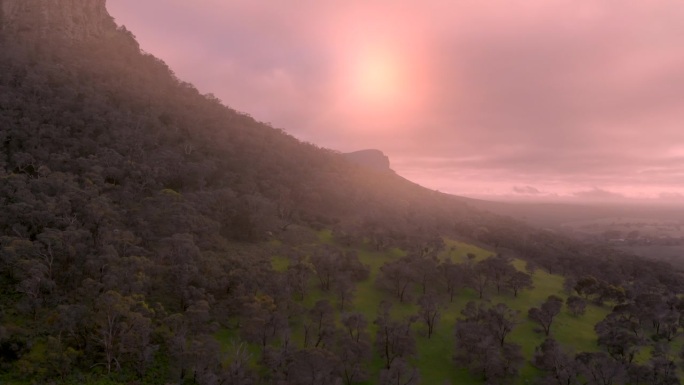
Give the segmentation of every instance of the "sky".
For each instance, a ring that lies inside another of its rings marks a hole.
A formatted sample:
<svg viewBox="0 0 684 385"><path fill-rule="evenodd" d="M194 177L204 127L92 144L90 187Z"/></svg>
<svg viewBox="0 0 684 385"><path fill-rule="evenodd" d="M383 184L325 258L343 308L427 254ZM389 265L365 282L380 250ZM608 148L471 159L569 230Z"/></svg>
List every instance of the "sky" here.
<svg viewBox="0 0 684 385"><path fill-rule="evenodd" d="M482 198L516 200L684 202L684 2L673 0L628 1L618 0L328 0L275 1L271 0L108 0L107 7L116 22L133 32L143 49L165 61L178 77L195 85L203 93L212 93L229 106L282 129L304 141L343 152L375 148L388 155L395 172L426 187L448 193Z"/></svg>

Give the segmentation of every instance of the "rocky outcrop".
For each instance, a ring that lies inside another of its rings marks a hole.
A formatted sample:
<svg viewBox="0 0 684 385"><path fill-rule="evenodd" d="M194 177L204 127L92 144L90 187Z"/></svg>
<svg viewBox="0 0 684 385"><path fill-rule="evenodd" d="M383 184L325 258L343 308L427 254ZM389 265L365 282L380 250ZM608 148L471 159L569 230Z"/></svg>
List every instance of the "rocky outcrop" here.
<svg viewBox="0 0 684 385"><path fill-rule="evenodd" d="M82 40L103 35L115 30L116 26L112 18L106 10L106 0L0 0L0 30L4 36L19 36L26 33L38 35L45 38L64 38L72 40Z"/></svg>
<svg viewBox="0 0 684 385"><path fill-rule="evenodd" d="M364 150L343 154L345 158L353 163L369 168L380 171L393 172L390 167L390 160L382 151L375 149L371 149L367 150Z"/></svg>

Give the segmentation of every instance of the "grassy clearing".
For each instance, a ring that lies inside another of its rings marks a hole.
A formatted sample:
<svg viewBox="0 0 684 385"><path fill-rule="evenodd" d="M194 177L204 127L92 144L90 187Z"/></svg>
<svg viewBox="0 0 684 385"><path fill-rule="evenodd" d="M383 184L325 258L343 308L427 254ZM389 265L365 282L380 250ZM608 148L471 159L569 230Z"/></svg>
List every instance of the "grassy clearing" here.
<svg viewBox="0 0 684 385"><path fill-rule="evenodd" d="M271 260L271 265L273 270L283 272L281 271L286 271L290 263L290 261L288 258L280 256L274 256Z"/></svg>
<svg viewBox="0 0 684 385"><path fill-rule="evenodd" d="M448 381L454 384L475 384L482 383L480 379L473 376L466 369L455 366L452 359L454 342L453 329L462 309L468 301L477 301L477 295L472 289L462 289L451 303L446 303L439 323L431 339L427 338L424 325L419 321L413 326L416 332L418 353L413 362L420 370L423 384L441 384ZM510 293L497 294L491 288L484 300L495 304L500 302L519 312L517 328L509 335L509 341L520 344L527 362L522 369L519 384L525 384L538 373L529 363L536 347L543 342L545 336L537 330L538 326L527 319L527 312L530 307L540 306L551 293L566 298L563 288L563 277L547 273L539 269L533 275L534 289L521 291L516 298ZM393 301L393 315L397 318L417 313L418 306L412 302L399 304L392 296L378 288L375 283L380 267L385 263L404 255L401 250L395 249L383 252L374 251L367 248L356 248L361 263L369 266L371 271L369 279L358 283L355 297L347 310L359 312L365 315L369 322L369 332L374 338L376 329L372 322L376 317L378 307L383 300ZM570 351L593 351L597 349L594 325L608 314L610 308L589 305L585 315L577 317L570 315L564 307L554 321L551 330L552 335ZM440 258L449 258L458 263L466 262L469 254L475 254L475 262L491 256L493 252L470 244L449 240ZM300 305L310 309L319 299L327 298L336 306L334 295L318 290L316 277L312 277L309 292ZM369 365L371 377L367 384L375 384L383 363L375 354ZM236 338L235 331L222 330L216 336L224 346L229 346ZM292 323L292 338L295 343L301 343L304 337L300 321ZM274 257L271 262L275 271L285 271L290 261L282 257ZM318 235L319 242L325 244L335 244L331 231L320 231ZM524 270L525 262L515 259L514 266L520 270ZM259 357L259 349L249 347L254 357ZM414 299L420 294L416 291Z"/></svg>

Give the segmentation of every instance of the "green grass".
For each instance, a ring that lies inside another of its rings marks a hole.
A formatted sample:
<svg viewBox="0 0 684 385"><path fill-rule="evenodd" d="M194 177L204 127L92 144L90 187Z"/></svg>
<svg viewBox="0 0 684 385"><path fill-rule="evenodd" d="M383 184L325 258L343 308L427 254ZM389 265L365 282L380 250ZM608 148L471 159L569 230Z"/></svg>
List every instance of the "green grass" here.
<svg viewBox="0 0 684 385"><path fill-rule="evenodd" d="M273 270L283 272L281 271L286 271L290 263L290 261L288 258L280 256L274 256L271 260L271 265Z"/></svg>
<svg viewBox="0 0 684 385"><path fill-rule="evenodd" d="M318 239L320 244L333 244L334 242L332 231L328 229L324 229L317 232Z"/></svg>
<svg viewBox="0 0 684 385"><path fill-rule="evenodd" d="M412 361L421 371L422 384L441 384L448 380L453 384L478 384L483 382L477 377L472 375L466 369L455 366L452 359L454 343L453 330L461 311L468 301L478 301L476 293L470 289L462 289L451 303L446 303L440 320L432 337L428 339L420 320L414 326L417 343L417 355ZM520 344L526 361L522 369L518 384L524 384L537 375L537 371L529 362L536 348L546 337L537 331L538 326L526 318L529 308L541 305L551 293L564 299L568 296L563 292L563 277L538 269L533 275L534 289L521 291L516 298L510 293L496 294L494 289L489 289L484 300L495 304L501 302L518 312L518 324L507 340ZM370 267L370 278L357 284L355 298L346 310L363 313L369 322L369 332L374 338L376 329L372 322L376 318L378 307L383 300L393 301L393 317L402 317L415 314L418 308L414 303L400 303L391 295L378 288L375 283L380 266L405 254L400 250L394 249L383 252L377 252L368 247L355 248L362 263ZM610 308L588 305L585 315L577 317L570 315L564 306L551 327L551 334L570 351L594 351L598 349L593 326L608 314ZM447 240L445 249L440 255L441 259L449 258L458 263L468 261L467 255L473 253L478 261L491 256L494 252L463 242ZM323 292L318 287L316 278L312 277L308 294L300 304L309 309L320 299L327 298L337 308L336 300L332 294ZM366 384L375 384L383 363L375 354L369 365L370 379ZM224 346L229 346L237 337L235 330L222 330L215 335ZM304 338L300 319L292 323L292 340L300 344ZM284 272L290 261L283 257L274 257L271 262L274 270ZM331 231L324 230L317 233L320 244L335 244ZM516 259L513 265L520 270L524 270L525 262ZM259 349L250 347L253 357L259 357ZM417 288L414 297L419 295Z"/></svg>

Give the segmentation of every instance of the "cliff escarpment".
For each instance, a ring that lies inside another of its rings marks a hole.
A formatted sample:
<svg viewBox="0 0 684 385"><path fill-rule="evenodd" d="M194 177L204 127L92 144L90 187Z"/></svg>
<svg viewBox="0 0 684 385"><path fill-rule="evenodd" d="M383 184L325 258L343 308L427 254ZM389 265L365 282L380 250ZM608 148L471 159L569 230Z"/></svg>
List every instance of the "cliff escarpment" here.
<svg viewBox="0 0 684 385"><path fill-rule="evenodd" d="M390 167L390 163L389 159L382 151L374 149L367 150L362 150L350 153L343 154L346 159L351 162L377 171L389 172L393 172Z"/></svg>

